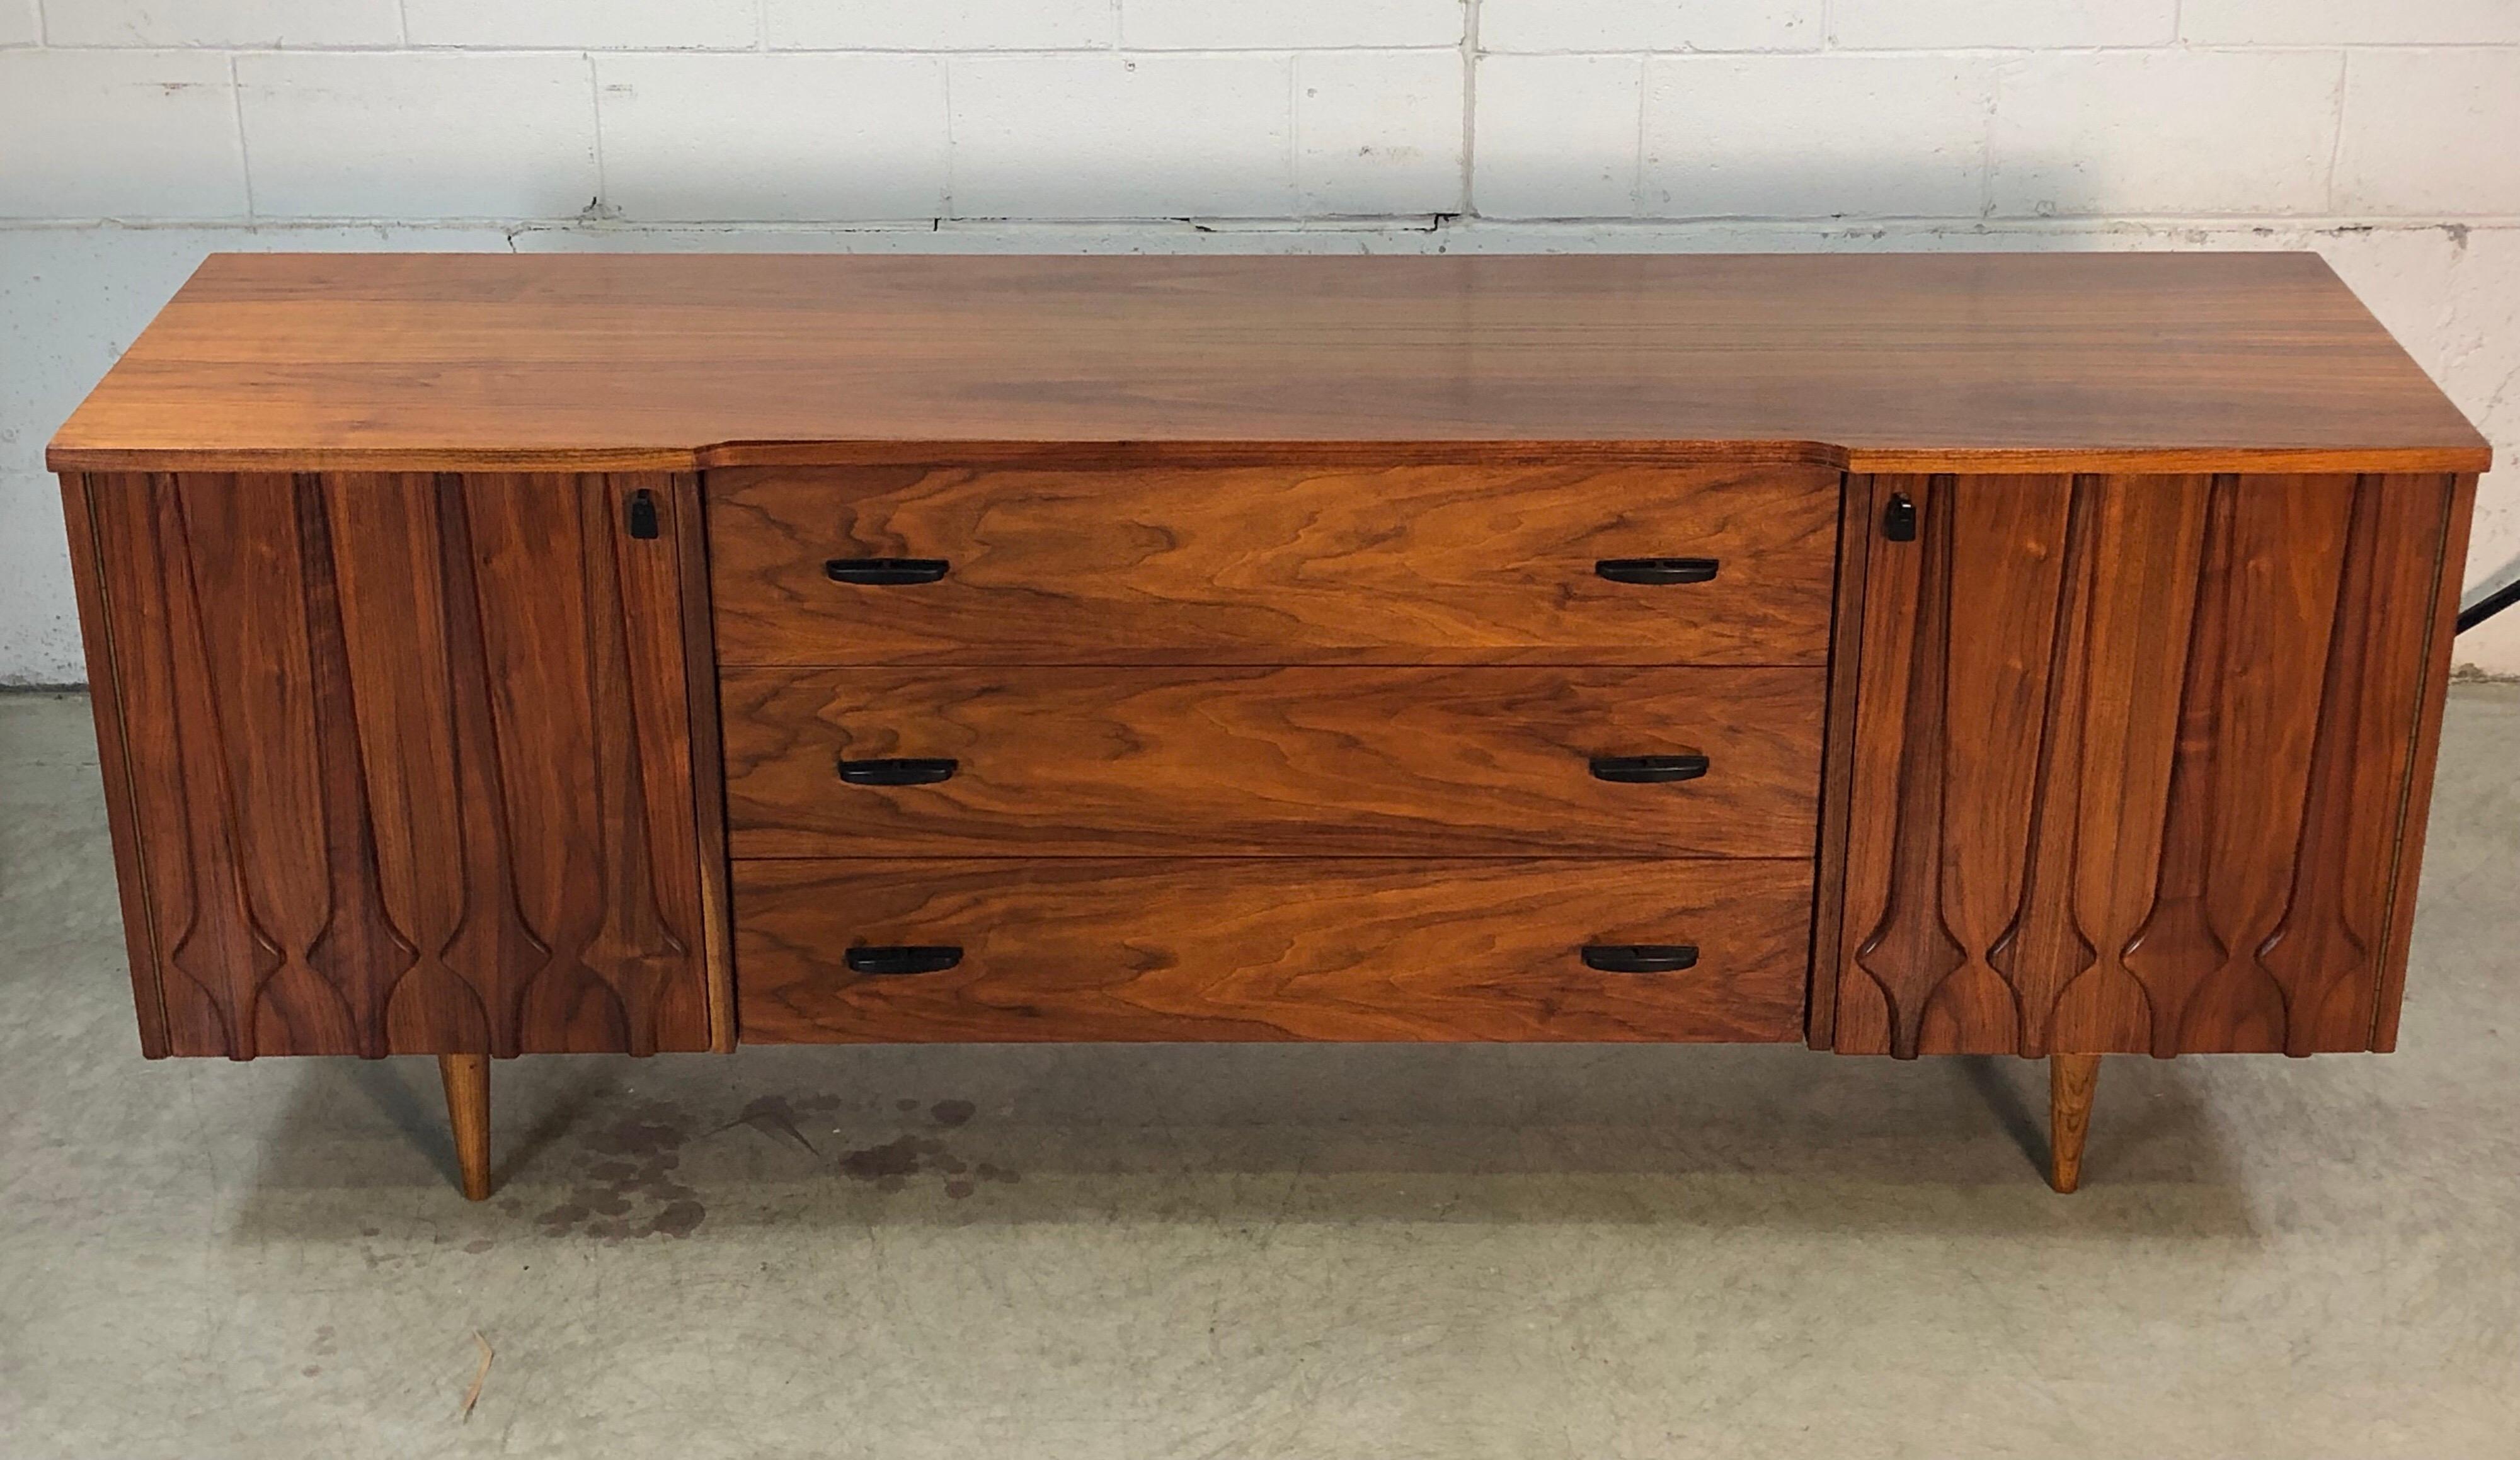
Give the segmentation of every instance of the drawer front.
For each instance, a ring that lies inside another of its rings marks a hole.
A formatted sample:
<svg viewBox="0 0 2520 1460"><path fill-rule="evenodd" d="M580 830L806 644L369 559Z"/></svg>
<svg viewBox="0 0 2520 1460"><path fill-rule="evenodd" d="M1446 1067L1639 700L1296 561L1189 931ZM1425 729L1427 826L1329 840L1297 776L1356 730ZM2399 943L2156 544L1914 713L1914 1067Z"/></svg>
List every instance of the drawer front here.
<svg viewBox="0 0 2520 1460"><path fill-rule="evenodd" d="M721 664L1526 663L1822 665L1826 658L1840 474L1818 467L1646 467L1138 468L1103 471L899 467L722 469L706 477L718 654ZM1603 559L1713 558L1711 582L1614 582L1596 571ZM831 563L905 558L948 564L931 582L834 582Z"/></svg>
<svg viewBox="0 0 2520 1460"><path fill-rule="evenodd" d="M1825 676L1807 669L1210 668L1181 669L736 669L721 680L731 849L737 857L1214 855L1810 856L1814 848Z"/></svg>
<svg viewBox="0 0 2520 1460"><path fill-rule="evenodd" d="M734 873L742 1038L766 1042L1104 1040L1788 1040L1801 1037L1812 891L1808 861L1522 862L1353 860L1307 863L1279 861L738 862ZM848 966L853 946L864 961L895 949L960 951L954 966L926 972L859 971ZM1694 947L1695 965L1662 972L1593 967L1586 953L1615 965L1626 949Z"/></svg>

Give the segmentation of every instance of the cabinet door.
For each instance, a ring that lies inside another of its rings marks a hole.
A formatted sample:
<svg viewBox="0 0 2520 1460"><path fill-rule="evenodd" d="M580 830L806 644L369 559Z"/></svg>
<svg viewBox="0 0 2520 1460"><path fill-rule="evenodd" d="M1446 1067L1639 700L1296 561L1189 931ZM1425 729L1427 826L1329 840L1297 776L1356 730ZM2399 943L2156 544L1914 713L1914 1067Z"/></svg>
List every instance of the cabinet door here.
<svg viewBox="0 0 2520 1460"><path fill-rule="evenodd" d="M708 1048L726 990L711 969L711 907L724 906L694 766L695 691L708 727L695 481L685 476L182 474L76 476L65 479L146 1047L153 1054L359 1054Z"/></svg>
<svg viewBox="0 0 2520 1460"><path fill-rule="evenodd" d="M2390 1043L2444 671L2467 482L2445 476L2085 476L1880 477L1871 480L1842 921L1820 976L1835 983L1834 1047L1852 1052L2323 1051ZM1914 506L1913 537L1881 530L1895 496Z"/></svg>

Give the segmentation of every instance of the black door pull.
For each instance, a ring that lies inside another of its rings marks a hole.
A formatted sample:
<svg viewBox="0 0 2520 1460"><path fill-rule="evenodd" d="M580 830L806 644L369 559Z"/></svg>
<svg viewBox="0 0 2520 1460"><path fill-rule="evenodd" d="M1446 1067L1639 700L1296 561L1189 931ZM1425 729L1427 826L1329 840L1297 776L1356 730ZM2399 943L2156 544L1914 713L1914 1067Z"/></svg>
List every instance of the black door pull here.
<svg viewBox="0 0 2520 1460"><path fill-rule="evenodd" d="M837 764L838 774L845 783L864 786L902 786L935 784L950 779L959 768L959 762L951 758L892 758L884 759L840 760Z"/></svg>
<svg viewBox="0 0 2520 1460"><path fill-rule="evenodd" d="M883 557L835 558L826 561L826 573L833 582L874 587L937 583L947 575L951 564L945 559Z"/></svg>
<svg viewBox="0 0 2520 1460"><path fill-rule="evenodd" d="M1620 783L1658 783L1690 780L1704 776L1710 769L1709 757L1701 754L1602 756L1591 758L1591 775L1602 781Z"/></svg>
<svg viewBox="0 0 2520 1460"><path fill-rule="evenodd" d="M1682 970L1693 966L1698 961L1698 949L1689 945L1586 945L1581 951L1586 966L1600 971L1622 973L1655 973Z"/></svg>
<svg viewBox="0 0 2520 1460"><path fill-rule="evenodd" d="M1642 585L1665 585L1711 582L1717 575L1720 562L1715 558L1692 557L1599 558L1595 567L1598 576L1611 582Z"/></svg>
<svg viewBox="0 0 2520 1460"><path fill-rule="evenodd" d="M630 538L652 540L659 537L660 531L657 509L652 493L645 488L632 493L627 506L627 528Z"/></svg>
<svg viewBox="0 0 2520 1460"><path fill-rule="evenodd" d="M1895 542L1913 542L1917 534L1917 511L1913 503L1905 493L1894 493L1884 510L1882 525L1882 534L1885 540Z"/></svg>
<svg viewBox="0 0 2520 1460"><path fill-rule="evenodd" d="M964 951L960 946L863 946L846 949L844 955L845 966L852 972L868 975L918 975L948 970L960 964Z"/></svg>

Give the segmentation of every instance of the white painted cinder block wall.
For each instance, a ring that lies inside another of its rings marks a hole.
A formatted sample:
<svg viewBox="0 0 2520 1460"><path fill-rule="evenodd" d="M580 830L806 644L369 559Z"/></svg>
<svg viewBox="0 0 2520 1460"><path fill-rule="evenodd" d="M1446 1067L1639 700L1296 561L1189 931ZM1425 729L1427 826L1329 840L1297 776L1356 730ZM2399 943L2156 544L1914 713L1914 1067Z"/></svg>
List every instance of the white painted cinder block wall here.
<svg viewBox="0 0 2520 1460"><path fill-rule="evenodd" d="M2520 437L2520 0L0 0L0 683L72 683L84 677L44 439L205 251L247 248L1519 251L1625 249L2313 248L2326 255L2503 453ZM2467 576L2481 586L2520 569L2520 468L2488 478ZM2459 658L2493 672L2520 673L2520 612L2461 641Z"/></svg>

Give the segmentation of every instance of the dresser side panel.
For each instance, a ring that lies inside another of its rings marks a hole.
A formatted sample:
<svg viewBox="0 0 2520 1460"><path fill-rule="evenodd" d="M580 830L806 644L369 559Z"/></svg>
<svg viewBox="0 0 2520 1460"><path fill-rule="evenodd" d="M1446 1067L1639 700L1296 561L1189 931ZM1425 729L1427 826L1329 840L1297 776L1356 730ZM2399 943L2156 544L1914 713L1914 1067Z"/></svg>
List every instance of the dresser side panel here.
<svg viewBox="0 0 2520 1460"><path fill-rule="evenodd" d="M2396 1048L2421 864L2452 664L2478 477L2469 472L2448 479L2448 505L2440 551L2433 570L2434 596L2428 638L2422 650L2423 682L2413 730L2402 817L2399 823L2388 924L2371 1040L2373 1050L2392 1051Z"/></svg>
<svg viewBox="0 0 2520 1460"><path fill-rule="evenodd" d="M107 597L104 562L94 516L92 493L114 490L127 479L68 472L60 477L70 562L99 748L99 764L143 1055L155 1059L171 1053L158 968L158 954L146 889L147 881L127 748L113 608Z"/></svg>

